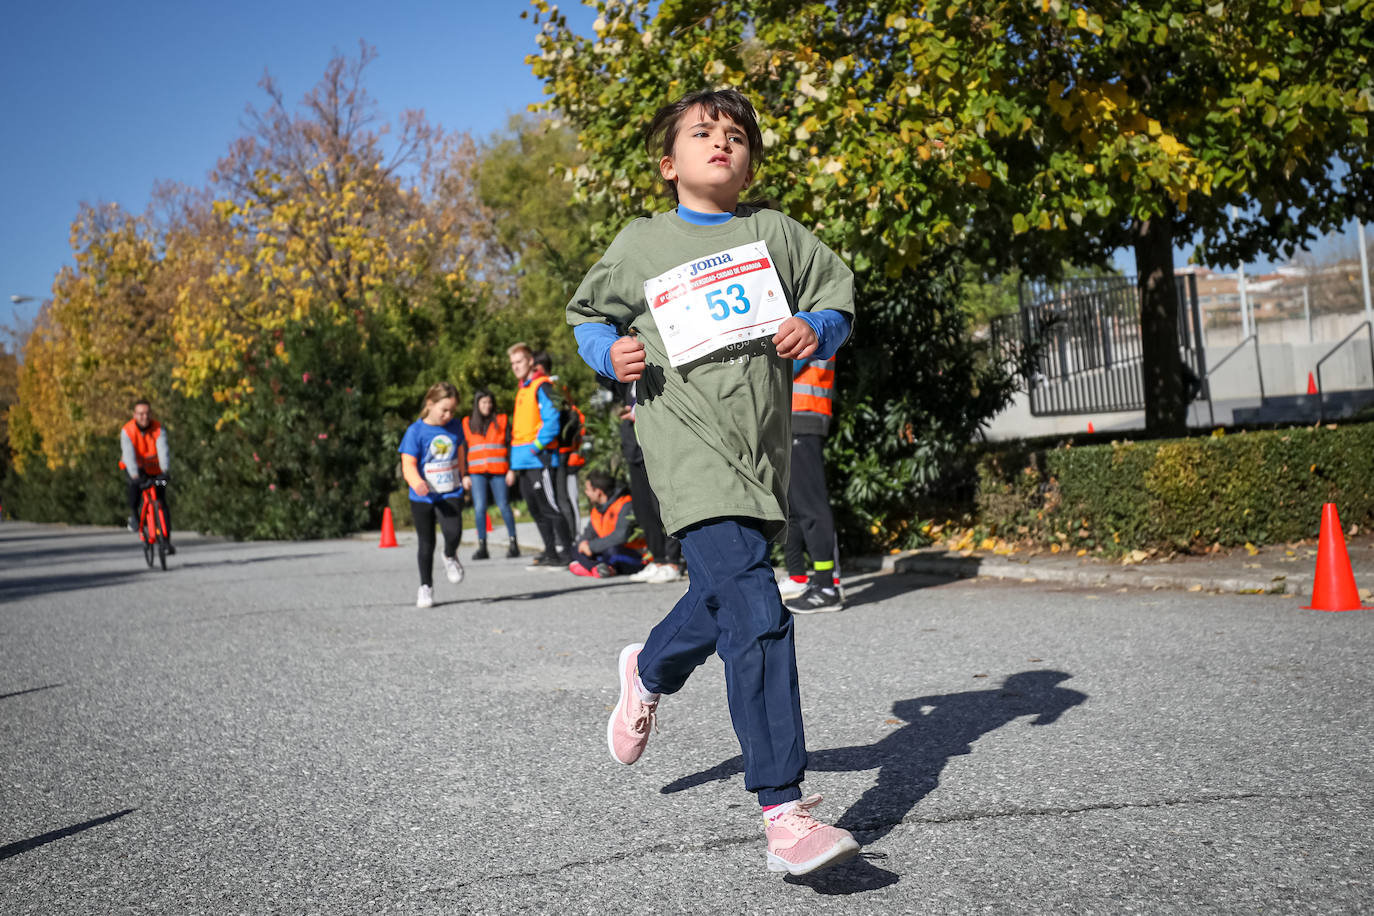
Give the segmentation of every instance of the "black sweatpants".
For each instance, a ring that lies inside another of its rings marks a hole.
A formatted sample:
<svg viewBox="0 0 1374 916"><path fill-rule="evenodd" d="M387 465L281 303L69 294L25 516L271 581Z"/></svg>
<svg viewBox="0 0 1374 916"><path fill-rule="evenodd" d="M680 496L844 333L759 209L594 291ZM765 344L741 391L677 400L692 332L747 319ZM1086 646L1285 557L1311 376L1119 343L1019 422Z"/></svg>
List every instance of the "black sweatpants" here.
<svg viewBox="0 0 1374 916"><path fill-rule="evenodd" d="M682 550L680 540L666 533L661 518L659 502L649 482L642 451L636 440L633 421L623 420L621 426L622 452L626 462L635 517L643 532L647 547L655 563L682 564Z"/></svg>
<svg viewBox="0 0 1374 916"><path fill-rule="evenodd" d="M534 468L517 470L522 497L542 538L545 556L565 558L566 562L571 562L572 540L565 520L559 508L556 497L555 468Z"/></svg>
<svg viewBox="0 0 1374 916"><path fill-rule="evenodd" d="M789 509L787 542L784 549L787 572L792 576L805 575L807 570L806 555L810 556L813 572L813 584L831 587L838 553L833 519L825 478L823 452L824 436L812 434L800 434L793 437L790 480L788 493Z"/></svg>
<svg viewBox="0 0 1374 916"><path fill-rule="evenodd" d="M412 516L418 539L417 558L421 584L433 587L433 555L436 544L435 525L437 521L444 538L443 556L454 557L460 542L462 527L462 501L458 499L444 499L436 503L411 500Z"/></svg>

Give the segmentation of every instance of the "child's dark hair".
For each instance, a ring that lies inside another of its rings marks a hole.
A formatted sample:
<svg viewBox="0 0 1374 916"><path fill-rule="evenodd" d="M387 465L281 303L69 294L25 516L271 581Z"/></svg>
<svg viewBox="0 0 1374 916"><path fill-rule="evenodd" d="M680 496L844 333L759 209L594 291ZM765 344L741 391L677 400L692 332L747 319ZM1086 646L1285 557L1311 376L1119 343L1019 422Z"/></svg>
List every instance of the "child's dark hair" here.
<svg viewBox="0 0 1374 916"><path fill-rule="evenodd" d="M733 89L703 90L687 94L676 101L660 108L655 114L646 133L646 149L654 159L673 155L681 117L696 106L701 106L710 117L717 119L723 114L744 132L749 149L751 168L756 168L763 155L763 142L754 108L744 95ZM674 201L678 199L676 185L672 182L665 182Z"/></svg>
<svg viewBox="0 0 1374 916"><path fill-rule="evenodd" d="M600 470L593 470L586 476L586 482L593 488L600 490L609 495L615 490L615 479L610 473Z"/></svg>
<svg viewBox="0 0 1374 916"><path fill-rule="evenodd" d="M532 353L531 361L534 365L539 367L547 374L552 374L552 369L553 363L552 358L548 352L544 350L539 350Z"/></svg>

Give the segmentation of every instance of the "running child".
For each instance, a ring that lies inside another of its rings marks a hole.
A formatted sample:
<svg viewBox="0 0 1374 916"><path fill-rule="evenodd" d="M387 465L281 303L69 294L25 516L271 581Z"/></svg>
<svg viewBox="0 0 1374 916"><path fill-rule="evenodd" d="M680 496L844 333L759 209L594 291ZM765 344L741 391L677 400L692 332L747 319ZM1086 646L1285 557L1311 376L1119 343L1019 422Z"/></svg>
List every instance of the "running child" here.
<svg viewBox="0 0 1374 916"><path fill-rule="evenodd" d="M432 562L436 543L435 526L437 519L444 541L442 556L448 581L455 584L462 582L464 570L456 555L462 528L462 478L466 476L465 441L461 425L454 420L458 392L451 383L441 382L433 385L426 393L419 418L407 428L399 448L403 475L408 484L413 519L418 538L418 561L420 581L416 602L417 608L428 608L434 605Z"/></svg>
<svg viewBox="0 0 1374 916"><path fill-rule="evenodd" d="M746 790L756 793L763 812L769 870L802 874L852 858L860 848L850 832L816 821L811 812L821 796L801 797L806 758L791 615L781 600L769 561L769 542L786 530L790 445L791 359L828 358L849 335L854 310L852 272L804 227L779 212L740 204L740 194L751 183L763 146L753 107L738 91L724 90L692 93L658 111L649 129L648 144L677 207L626 226L585 278L566 309L583 357L596 372L623 382L637 381L636 429L653 489L659 498L665 529L679 537L691 573L689 590L641 644L626 645L619 657L620 698L608 724L608 745L618 763L633 764L645 749L662 694L673 694L714 651L724 661L728 704L744 760Z"/></svg>

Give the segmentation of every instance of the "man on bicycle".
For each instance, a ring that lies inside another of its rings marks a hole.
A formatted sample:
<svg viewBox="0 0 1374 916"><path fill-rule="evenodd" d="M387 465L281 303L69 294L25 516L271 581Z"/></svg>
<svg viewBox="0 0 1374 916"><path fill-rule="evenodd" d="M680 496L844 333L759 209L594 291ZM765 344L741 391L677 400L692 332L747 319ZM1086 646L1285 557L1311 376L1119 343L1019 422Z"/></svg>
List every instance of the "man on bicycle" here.
<svg viewBox="0 0 1374 916"><path fill-rule="evenodd" d="M141 507L143 483L147 479L167 474L170 460L170 452L166 430L152 415L150 401L141 398L133 404L132 419L123 426L120 434L121 456L120 467L129 475L128 496L130 511L128 526L131 531L138 532L138 517ZM168 553L176 553L170 542L170 511L164 500L163 513L167 525L169 538Z"/></svg>

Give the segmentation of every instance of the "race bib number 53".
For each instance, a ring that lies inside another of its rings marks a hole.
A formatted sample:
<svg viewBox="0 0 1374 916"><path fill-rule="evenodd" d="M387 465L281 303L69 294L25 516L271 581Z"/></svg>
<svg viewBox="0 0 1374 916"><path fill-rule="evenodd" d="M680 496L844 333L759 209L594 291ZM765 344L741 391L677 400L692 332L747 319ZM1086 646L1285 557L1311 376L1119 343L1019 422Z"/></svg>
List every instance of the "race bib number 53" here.
<svg viewBox="0 0 1374 916"><path fill-rule="evenodd" d="M680 265L645 282L644 287L649 310L662 337L671 367L676 367L705 356L728 345L774 334L780 323L791 315L775 268L765 242L757 241Z"/></svg>

